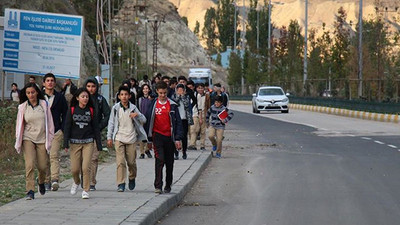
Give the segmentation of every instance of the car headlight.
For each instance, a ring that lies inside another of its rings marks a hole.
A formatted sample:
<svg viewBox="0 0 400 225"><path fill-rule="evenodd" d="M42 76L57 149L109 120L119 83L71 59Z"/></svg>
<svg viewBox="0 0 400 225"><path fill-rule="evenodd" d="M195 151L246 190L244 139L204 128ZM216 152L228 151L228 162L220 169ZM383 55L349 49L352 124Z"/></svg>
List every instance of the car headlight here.
<svg viewBox="0 0 400 225"><path fill-rule="evenodd" d="M263 100L261 99L256 99L257 102L263 102Z"/></svg>
<svg viewBox="0 0 400 225"><path fill-rule="evenodd" d="M281 101L284 102L288 102L290 100L287 98L285 98Z"/></svg>

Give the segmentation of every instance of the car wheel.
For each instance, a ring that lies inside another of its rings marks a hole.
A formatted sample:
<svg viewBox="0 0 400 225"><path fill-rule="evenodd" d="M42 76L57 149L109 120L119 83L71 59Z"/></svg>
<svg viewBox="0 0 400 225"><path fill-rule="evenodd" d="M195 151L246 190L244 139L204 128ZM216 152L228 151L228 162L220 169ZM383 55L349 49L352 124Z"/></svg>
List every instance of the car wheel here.
<svg viewBox="0 0 400 225"><path fill-rule="evenodd" d="M283 113L289 113L289 109L285 110L280 111Z"/></svg>
<svg viewBox="0 0 400 225"><path fill-rule="evenodd" d="M253 111L251 112L256 113L256 111L253 105L252 110Z"/></svg>
<svg viewBox="0 0 400 225"><path fill-rule="evenodd" d="M260 111L259 110L255 110L255 113L260 113Z"/></svg>

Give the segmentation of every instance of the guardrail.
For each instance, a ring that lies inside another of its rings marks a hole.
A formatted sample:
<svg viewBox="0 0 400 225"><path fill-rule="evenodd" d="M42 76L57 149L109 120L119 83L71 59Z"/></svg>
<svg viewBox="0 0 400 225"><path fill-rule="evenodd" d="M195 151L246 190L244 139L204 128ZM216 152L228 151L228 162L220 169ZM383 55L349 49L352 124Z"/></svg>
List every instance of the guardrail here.
<svg viewBox="0 0 400 225"><path fill-rule="evenodd" d="M400 114L400 103L387 102L371 102L359 100L350 100L331 98L321 98L301 97L289 96L290 103L295 104L309 105L318 106L322 106L336 108L346 109L359 111L380 113L395 114ZM251 95L244 95L242 96L230 96L230 100L234 100L251 101L252 97Z"/></svg>

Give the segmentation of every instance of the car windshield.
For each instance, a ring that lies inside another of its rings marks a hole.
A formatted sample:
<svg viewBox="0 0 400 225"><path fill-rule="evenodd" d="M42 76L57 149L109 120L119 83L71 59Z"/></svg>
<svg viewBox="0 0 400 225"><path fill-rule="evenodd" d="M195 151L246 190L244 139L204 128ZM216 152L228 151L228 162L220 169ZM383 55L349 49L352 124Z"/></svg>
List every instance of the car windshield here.
<svg viewBox="0 0 400 225"><path fill-rule="evenodd" d="M263 96L278 95L284 95L283 91L281 89L277 88L270 88L266 89L260 89L259 92L259 96Z"/></svg>
<svg viewBox="0 0 400 225"><path fill-rule="evenodd" d="M193 77L188 78L193 81L195 84L200 83L206 84L204 83L208 82L208 78L207 77L199 78Z"/></svg>

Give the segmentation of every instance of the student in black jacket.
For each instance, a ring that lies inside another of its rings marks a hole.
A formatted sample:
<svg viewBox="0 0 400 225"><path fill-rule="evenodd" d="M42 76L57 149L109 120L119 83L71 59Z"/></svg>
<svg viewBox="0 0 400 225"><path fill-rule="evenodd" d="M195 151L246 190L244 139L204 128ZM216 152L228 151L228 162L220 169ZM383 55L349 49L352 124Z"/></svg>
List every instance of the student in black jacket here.
<svg viewBox="0 0 400 225"><path fill-rule="evenodd" d="M60 93L55 90L56 82L55 76L51 73L47 73L43 78L43 85L44 89L43 93L46 101L47 101L50 108L53 119L54 127L54 139L53 139L50 151L50 166L47 171L45 183L46 190L57 191L59 187L58 180L59 182L60 164L60 157L59 152L62 141L66 115L68 107L67 102L64 96Z"/></svg>
<svg viewBox="0 0 400 225"><path fill-rule="evenodd" d="M94 113L94 110L89 92L84 88L80 88L75 93L71 101L71 106L68 111L67 114L65 126L64 141L64 147L67 152L70 147L71 171L74 182L71 187L71 193L72 195L76 194L77 189L80 183L83 182L83 187L82 198L85 199L89 198L88 192L90 188L90 164L94 147L94 143L96 143L98 151L102 150L100 132L97 120L97 113ZM79 176L82 169L83 176L82 181Z"/></svg>
<svg viewBox="0 0 400 225"><path fill-rule="evenodd" d="M97 118L96 121L98 124L100 132L107 127L110 114L110 109L109 105L104 97L98 93L100 86L96 78L92 77L87 79L84 86L90 94L95 114L97 114ZM98 166L98 162L99 152L94 150L91 162L91 167L90 174L91 172L90 191L95 191L96 190L95 186L97 182L96 178Z"/></svg>

